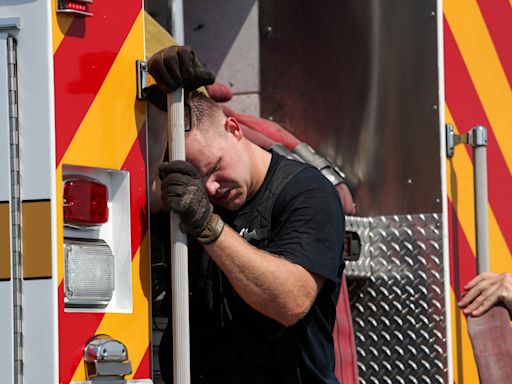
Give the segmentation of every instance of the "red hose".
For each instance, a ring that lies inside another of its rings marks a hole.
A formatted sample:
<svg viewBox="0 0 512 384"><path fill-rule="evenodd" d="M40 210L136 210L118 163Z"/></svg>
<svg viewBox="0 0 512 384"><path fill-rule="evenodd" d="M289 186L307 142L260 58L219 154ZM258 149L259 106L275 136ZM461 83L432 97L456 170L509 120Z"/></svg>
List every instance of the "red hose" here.
<svg viewBox="0 0 512 384"><path fill-rule="evenodd" d="M261 133L274 141L282 144L290 150L291 150L300 143L300 140L292 134L274 122L251 115L238 113L234 112L233 116L242 124L252 129Z"/></svg>
<svg viewBox="0 0 512 384"><path fill-rule="evenodd" d="M273 144L276 144L276 142L272 140L263 134L248 127L242 124L240 124L240 126L242 130L245 137L252 142L257 145L261 147L266 149L270 148Z"/></svg>

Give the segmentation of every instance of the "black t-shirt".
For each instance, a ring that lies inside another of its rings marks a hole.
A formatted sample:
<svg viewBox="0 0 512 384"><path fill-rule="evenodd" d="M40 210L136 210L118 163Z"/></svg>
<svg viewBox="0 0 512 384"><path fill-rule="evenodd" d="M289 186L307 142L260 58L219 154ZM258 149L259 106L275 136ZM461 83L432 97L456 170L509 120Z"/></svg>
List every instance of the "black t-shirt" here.
<svg viewBox="0 0 512 384"><path fill-rule="evenodd" d="M309 271L324 277L326 281L308 313L300 320L286 330L293 341L292 346L279 344L276 348L276 340L284 330L283 326L259 313L240 299L225 277L222 282L228 314L223 317L232 317L223 327L221 339L213 352L214 370L219 382L256 383L276 383L287 382L280 375L277 360L288 359L287 364L297 364L302 383L339 383L334 375L334 354L332 332L335 320L335 310L340 288L343 267L342 252L344 233L344 216L338 193L332 185L317 169L308 166L292 177L277 196L272 210L270 231L265 250L300 265ZM221 216L230 226L235 222L244 222L256 206L261 203L260 198L284 157L272 152L271 164L262 185L256 194L237 212L220 211ZM281 355L288 348L294 348L287 353L295 354L293 360Z"/></svg>
<svg viewBox="0 0 512 384"><path fill-rule="evenodd" d="M317 169L307 166L289 180L275 199L271 216L271 230L264 249L269 252L285 258L326 279L325 283L307 314L291 327L285 327L254 310L239 297L225 276L205 253L199 258L201 248L192 243L189 249L190 314L192 382L214 384L283 384L299 382L289 375L290 366L298 373L303 384L333 384L338 382L334 374L334 344L332 335L343 267L342 251L344 234L344 215L337 191ZM234 223L243 223L261 202L261 198L282 161L289 161L273 152L270 167L258 192L237 212L216 209L227 224L235 228ZM160 347L165 361L170 361L170 344L169 329Z"/></svg>

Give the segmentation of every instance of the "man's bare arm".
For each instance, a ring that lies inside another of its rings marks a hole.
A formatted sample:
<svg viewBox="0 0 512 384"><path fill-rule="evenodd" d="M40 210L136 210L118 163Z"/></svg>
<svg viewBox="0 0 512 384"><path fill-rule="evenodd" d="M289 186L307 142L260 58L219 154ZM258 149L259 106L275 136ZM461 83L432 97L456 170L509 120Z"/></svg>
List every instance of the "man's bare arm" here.
<svg viewBox="0 0 512 384"><path fill-rule="evenodd" d="M325 282L324 278L308 271L304 268L285 259L254 247L239 236L236 232L226 225L220 237L213 243L204 245L205 250L225 274L238 294L252 307L258 311L286 326L292 325L306 314L316 297Z"/></svg>

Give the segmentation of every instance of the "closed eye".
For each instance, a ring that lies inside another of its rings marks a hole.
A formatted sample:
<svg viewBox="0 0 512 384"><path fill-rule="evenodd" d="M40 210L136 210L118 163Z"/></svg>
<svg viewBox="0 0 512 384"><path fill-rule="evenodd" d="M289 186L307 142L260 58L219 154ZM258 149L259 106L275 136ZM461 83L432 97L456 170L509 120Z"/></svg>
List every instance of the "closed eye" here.
<svg viewBox="0 0 512 384"><path fill-rule="evenodd" d="M206 172L205 176L209 176L216 172L219 169L222 158L219 158L215 163L215 164L210 167Z"/></svg>

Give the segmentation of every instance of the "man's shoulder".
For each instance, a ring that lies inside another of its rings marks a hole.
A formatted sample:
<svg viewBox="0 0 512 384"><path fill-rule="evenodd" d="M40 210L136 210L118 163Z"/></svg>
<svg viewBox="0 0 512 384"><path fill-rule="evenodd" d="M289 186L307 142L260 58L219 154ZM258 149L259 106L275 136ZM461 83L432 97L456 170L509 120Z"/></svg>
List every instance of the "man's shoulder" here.
<svg viewBox="0 0 512 384"><path fill-rule="evenodd" d="M311 193L316 194L320 194L320 196L329 195L334 198L338 197L337 191L330 181L316 168L310 165L299 163L293 160L285 159L285 161L292 162L300 164L298 170L288 181L279 195L279 197L287 199L293 198L298 195Z"/></svg>

